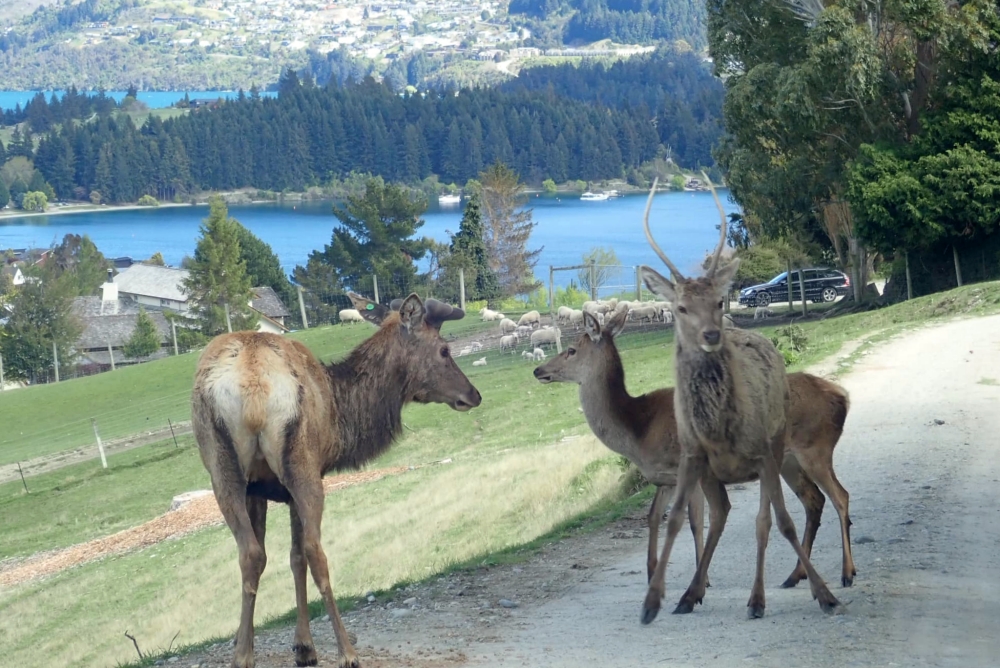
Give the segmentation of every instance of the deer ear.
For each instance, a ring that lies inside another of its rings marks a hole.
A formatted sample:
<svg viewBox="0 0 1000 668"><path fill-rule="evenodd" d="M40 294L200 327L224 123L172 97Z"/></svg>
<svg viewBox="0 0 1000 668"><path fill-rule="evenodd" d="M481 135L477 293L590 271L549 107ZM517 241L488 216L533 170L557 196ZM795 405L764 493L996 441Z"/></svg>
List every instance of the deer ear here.
<svg viewBox="0 0 1000 668"><path fill-rule="evenodd" d="M655 294L667 301L674 303L677 301L676 285L653 269L643 264L640 268L640 274L646 287Z"/></svg>
<svg viewBox="0 0 1000 668"><path fill-rule="evenodd" d="M380 326L385 318L390 312L388 308L353 292L347 292L348 296L353 306L366 321L376 326Z"/></svg>
<svg viewBox="0 0 1000 668"><path fill-rule="evenodd" d="M601 327L596 317L587 311L583 311L584 328L585 332L594 343L599 342L601 338Z"/></svg>
<svg viewBox="0 0 1000 668"><path fill-rule="evenodd" d="M718 268L712 278L713 283L716 288L719 295L724 297L728 294L735 276L740 264L740 258L736 257L726 265Z"/></svg>
<svg viewBox="0 0 1000 668"><path fill-rule="evenodd" d="M628 315L627 309L615 313L606 323L604 329L604 333L613 338L617 337L620 333L624 330Z"/></svg>
<svg viewBox="0 0 1000 668"><path fill-rule="evenodd" d="M426 311L423 302L416 293L411 293L402 303L399 310L401 320L405 328L410 332L414 332L422 325Z"/></svg>

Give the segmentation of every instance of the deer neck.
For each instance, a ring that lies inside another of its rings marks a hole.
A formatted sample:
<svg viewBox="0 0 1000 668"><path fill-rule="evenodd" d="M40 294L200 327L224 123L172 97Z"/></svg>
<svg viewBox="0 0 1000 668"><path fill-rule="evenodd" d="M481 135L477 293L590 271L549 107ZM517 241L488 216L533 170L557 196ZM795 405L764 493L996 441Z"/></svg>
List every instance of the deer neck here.
<svg viewBox="0 0 1000 668"><path fill-rule="evenodd" d="M640 417L638 409L639 401L628 393L625 386L625 375L619 359L617 365L612 365L611 372L605 376L580 385L579 394L582 407L589 426L595 435L611 450L624 456L637 463L641 458L638 434L645 430L645 424L638 424Z"/></svg>
<svg viewBox="0 0 1000 668"><path fill-rule="evenodd" d="M680 401L679 409L697 434L714 441L727 441L726 435L731 417L735 417L734 404L735 396L732 369L732 352L726 343L717 353L706 353L696 346L686 346L678 339L676 353L676 386Z"/></svg>
<svg viewBox="0 0 1000 668"><path fill-rule="evenodd" d="M327 368L334 401L334 428L337 433L340 446L333 461L329 462L325 470L358 468L386 451L402 431L401 412L409 393L404 355L394 354L394 346L379 345L384 329L354 350L346 359Z"/></svg>

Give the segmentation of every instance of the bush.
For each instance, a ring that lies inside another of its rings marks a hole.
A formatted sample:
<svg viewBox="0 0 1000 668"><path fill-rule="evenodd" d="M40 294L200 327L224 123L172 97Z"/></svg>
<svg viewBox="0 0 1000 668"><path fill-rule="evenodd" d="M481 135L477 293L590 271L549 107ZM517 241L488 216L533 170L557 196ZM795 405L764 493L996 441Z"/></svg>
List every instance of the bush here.
<svg viewBox="0 0 1000 668"><path fill-rule="evenodd" d="M155 198L148 194L140 197L138 201L138 206L150 206L155 207L160 205L159 201Z"/></svg>
<svg viewBox="0 0 1000 668"><path fill-rule="evenodd" d="M21 203L21 208L26 211L37 212L43 212L47 209L48 203L48 199L45 193L37 191L26 192Z"/></svg>
<svg viewBox="0 0 1000 668"><path fill-rule="evenodd" d="M767 282L787 269L786 255L787 249L783 244L771 242L761 242L736 252L741 261L734 280L733 288L738 290L749 286Z"/></svg>
<svg viewBox="0 0 1000 668"><path fill-rule="evenodd" d="M551 178L543 180L542 186L545 193L552 194L557 192L557 187L555 182Z"/></svg>

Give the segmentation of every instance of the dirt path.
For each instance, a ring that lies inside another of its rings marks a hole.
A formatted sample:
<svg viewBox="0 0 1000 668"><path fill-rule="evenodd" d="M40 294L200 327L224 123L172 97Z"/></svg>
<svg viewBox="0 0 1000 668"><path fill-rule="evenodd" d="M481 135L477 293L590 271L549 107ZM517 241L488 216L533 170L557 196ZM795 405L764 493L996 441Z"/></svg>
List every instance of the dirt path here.
<svg viewBox="0 0 1000 668"><path fill-rule="evenodd" d="M645 588L645 521L640 512L594 534L556 542L525 564L447 576L409 589L394 600L367 604L345 617L367 666L782 666L993 666L1000 648L1000 484L1000 315L924 329L888 344L866 358L842 381L851 392L853 408L835 459L839 476L851 493L854 548L859 573L853 589L833 588L849 610L843 616L823 616L804 585L790 591L776 588L795 564L788 544L772 530L767 567L767 617L747 622L744 608L752 579L756 485L731 490L733 510L712 566L712 584L704 604L687 616L662 615L648 628L638 623ZM815 552L817 566L833 587L839 578L840 546L835 513L829 503ZM291 628L260 634L257 652L257 666L291 666ZM686 532L670 565L666 611L681 594L693 570L693 552ZM228 665L232 649L228 643L180 659L179 666L199 664L203 668ZM336 647L327 621L317 619L312 623L323 665L335 665ZM799 527L803 521L798 503L789 501ZM499 599L508 599L517 607L501 607Z"/></svg>

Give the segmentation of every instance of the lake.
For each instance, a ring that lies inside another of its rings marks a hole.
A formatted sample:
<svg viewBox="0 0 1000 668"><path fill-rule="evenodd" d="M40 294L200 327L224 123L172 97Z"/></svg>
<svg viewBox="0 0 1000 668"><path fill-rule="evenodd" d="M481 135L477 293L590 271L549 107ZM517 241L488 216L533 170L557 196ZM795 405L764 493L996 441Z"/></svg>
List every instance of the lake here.
<svg viewBox="0 0 1000 668"><path fill-rule="evenodd" d="M186 93L191 99L200 98L217 99L221 97L227 99L235 98L239 91L139 91L138 100L145 103L150 109L156 109L170 107L178 101L183 99ZM38 91L0 91L0 110L14 109L17 104L22 107L36 95ZM126 91L106 91L106 95L120 102L126 95ZM65 91L44 91L47 99L51 99L51 95L55 94L61 98ZM275 92L262 92L261 95L269 96L278 94Z"/></svg>
<svg viewBox="0 0 1000 668"><path fill-rule="evenodd" d="M160 251L168 264L178 266L184 256L193 254L201 222L209 212L206 206L187 206L155 209L88 212L0 220L0 248L47 247L71 233L88 235L107 257L130 256L138 261ZM531 196L529 200L537 224L528 247L543 247L536 270L538 278L548 281L548 266L580 265L583 254L595 246L611 247L623 265L661 264L646 242L641 221L647 196L632 195L600 202L581 202L578 197ZM330 201L321 202L273 203L230 207L230 214L272 247L288 274L298 264L305 264L310 252L329 243L335 222ZM650 221L655 237L682 271L698 273L700 263L718 240L718 214L710 193L660 193L654 200ZM444 242L458 227L461 215L460 206L441 208L435 203L424 216L425 223L419 233ZM566 285L576 272L557 272L556 285ZM720 191L727 212L739 211L737 206L726 199L727 191ZM621 285L634 285L634 274L621 276Z"/></svg>

